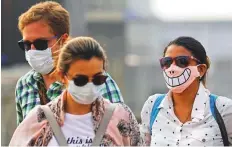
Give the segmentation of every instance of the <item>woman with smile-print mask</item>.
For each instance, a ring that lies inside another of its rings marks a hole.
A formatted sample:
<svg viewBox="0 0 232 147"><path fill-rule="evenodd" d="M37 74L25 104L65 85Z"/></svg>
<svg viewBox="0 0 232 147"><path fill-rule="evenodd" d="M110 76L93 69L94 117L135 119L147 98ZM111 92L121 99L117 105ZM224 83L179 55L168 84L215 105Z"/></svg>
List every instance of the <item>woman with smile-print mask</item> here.
<svg viewBox="0 0 232 147"><path fill-rule="evenodd" d="M170 42L164 50L163 56L160 60L161 68L164 76L164 80L169 90L168 94L157 94L150 96L143 106L141 114L142 123L141 130L142 138L147 146L224 146L229 146L232 142L232 100L228 98L212 94L206 87L206 74L210 66L209 59L204 48L200 42L191 37L179 37Z"/></svg>

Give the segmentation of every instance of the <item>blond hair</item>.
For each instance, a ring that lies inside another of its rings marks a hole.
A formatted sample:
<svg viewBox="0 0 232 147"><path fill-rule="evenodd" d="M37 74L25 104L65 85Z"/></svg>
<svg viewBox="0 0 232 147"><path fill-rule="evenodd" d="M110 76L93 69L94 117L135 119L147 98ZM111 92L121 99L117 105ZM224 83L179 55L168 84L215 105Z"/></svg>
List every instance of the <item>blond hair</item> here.
<svg viewBox="0 0 232 147"><path fill-rule="evenodd" d="M38 21L44 21L50 28L51 32L59 37L66 33L69 34L70 28L69 12L65 9L58 3L53 1L47 1L45 2L41 2L39 3L34 5L25 12L24 13L20 15L18 25L18 27L21 33L25 27L26 26L31 23Z"/></svg>

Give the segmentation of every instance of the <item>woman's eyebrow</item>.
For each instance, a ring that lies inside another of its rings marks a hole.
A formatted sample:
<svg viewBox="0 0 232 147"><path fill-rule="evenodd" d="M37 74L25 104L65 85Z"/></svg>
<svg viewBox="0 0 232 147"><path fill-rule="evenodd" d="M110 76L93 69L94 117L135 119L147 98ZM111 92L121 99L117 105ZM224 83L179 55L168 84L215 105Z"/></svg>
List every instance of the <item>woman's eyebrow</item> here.
<svg viewBox="0 0 232 147"><path fill-rule="evenodd" d="M88 75L81 74L77 74L73 77L83 76L87 76ZM95 74L94 73L93 77L99 75L100 75L104 72L99 72Z"/></svg>
<svg viewBox="0 0 232 147"><path fill-rule="evenodd" d="M100 75L104 72L99 72L95 74L93 75L95 76Z"/></svg>
<svg viewBox="0 0 232 147"><path fill-rule="evenodd" d="M72 77L75 78L81 76L87 76L82 74L81 74L77 74Z"/></svg>

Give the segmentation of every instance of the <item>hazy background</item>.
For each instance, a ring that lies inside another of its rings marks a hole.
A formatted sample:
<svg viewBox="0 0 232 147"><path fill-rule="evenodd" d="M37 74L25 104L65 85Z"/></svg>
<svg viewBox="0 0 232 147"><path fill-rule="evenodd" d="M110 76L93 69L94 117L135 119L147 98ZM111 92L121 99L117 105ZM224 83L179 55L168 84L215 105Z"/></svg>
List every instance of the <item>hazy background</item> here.
<svg viewBox="0 0 232 147"><path fill-rule="evenodd" d="M140 119L140 112L145 101L149 95L156 93L163 93L167 92L158 60L162 55L164 47L172 40L179 36L192 36L201 42L207 51L207 53L211 60L211 67L209 71L207 86L214 94L226 96L232 98L231 90L232 82L232 40L232 12L230 0L190 0L188 1L182 0L88 0L57 0L70 12L71 20L71 36L78 36L84 35L91 36L100 42L107 52L109 63L108 71L112 76L119 86L123 95L125 102L132 110L138 119ZM24 74L31 69L25 60L24 52L17 47L17 41L22 39L17 27L18 16L40 0L2 0L2 36L1 57L2 67L1 71L2 79L1 99L2 103L1 112L1 135L2 145L8 145L10 139L16 127L16 116L14 91L17 80Z"/></svg>

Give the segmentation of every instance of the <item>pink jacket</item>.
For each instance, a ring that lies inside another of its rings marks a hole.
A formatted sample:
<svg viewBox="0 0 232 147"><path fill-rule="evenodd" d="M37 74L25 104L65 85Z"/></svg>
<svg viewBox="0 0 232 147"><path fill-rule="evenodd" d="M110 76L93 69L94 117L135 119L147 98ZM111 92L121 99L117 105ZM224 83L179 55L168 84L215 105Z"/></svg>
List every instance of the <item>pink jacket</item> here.
<svg viewBox="0 0 232 147"><path fill-rule="evenodd" d="M137 122L135 117L131 111L129 107L124 104L118 103L116 108L110 121L105 134L101 142L101 145L106 146L137 146L142 145L142 141L140 137L139 126ZM53 132L44 114L42 109L38 106L31 111L23 121L17 128L14 133L9 145L12 146L47 146L53 135ZM105 112L105 106L111 103L107 100L102 98L98 98L92 105L92 111L94 128L95 134L99 126L101 120ZM62 126L64 122L64 96L66 96L65 91L57 98L46 105L48 105L52 111L58 123Z"/></svg>

